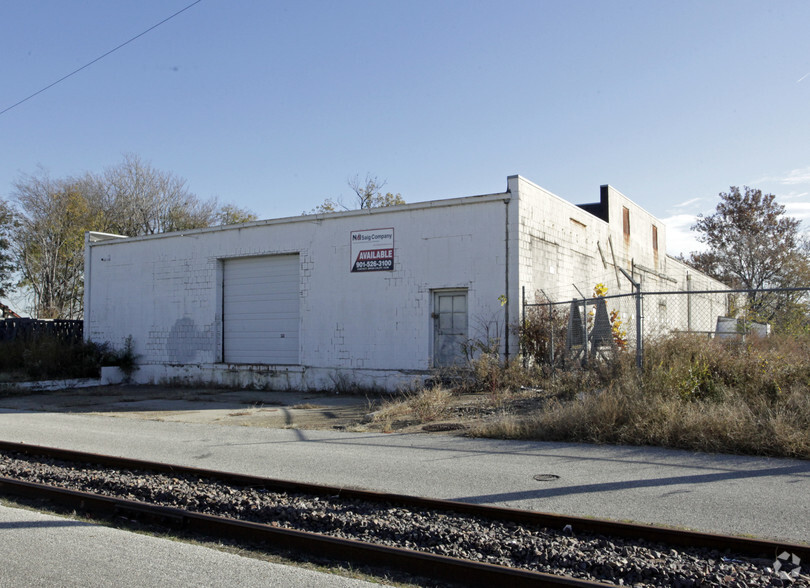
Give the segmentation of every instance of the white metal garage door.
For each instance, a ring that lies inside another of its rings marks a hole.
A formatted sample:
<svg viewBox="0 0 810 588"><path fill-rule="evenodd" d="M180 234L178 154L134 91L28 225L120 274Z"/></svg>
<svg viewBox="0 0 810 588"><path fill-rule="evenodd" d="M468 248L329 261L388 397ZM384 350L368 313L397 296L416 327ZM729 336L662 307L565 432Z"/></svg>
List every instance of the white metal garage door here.
<svg viewBox="0 0 810 588"><path fill-rule="evenodd" d="M299 256L295 254L244 258L225 260L223 266L223 340L224 362L229 363L277 364L299 364Z"/></svg>

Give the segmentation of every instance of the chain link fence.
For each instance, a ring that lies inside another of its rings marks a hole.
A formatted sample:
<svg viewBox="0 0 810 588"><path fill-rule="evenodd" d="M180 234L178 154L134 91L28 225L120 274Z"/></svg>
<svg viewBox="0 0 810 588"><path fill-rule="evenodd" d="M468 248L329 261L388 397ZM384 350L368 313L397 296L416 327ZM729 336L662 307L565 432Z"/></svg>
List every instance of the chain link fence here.
<svg viewBox="0 0 810 588"><path fill-rule="evenodd" d="M792 312L793 324L808 322L805 304L810 298L810 288L743 290L700 290L644 292L635 284L634 293L576 298L566 301L526 302L524 291L520 342L522 357L557 367L569 367L611 357L619 350L635 351L638 368L643 365L644 344L675 333L690 333L711 338L744 338L751 335L766 336L772 332L773 325L759 316L774 316L774 309L783 309L779 319L784 321L786 309Z"/></svg>

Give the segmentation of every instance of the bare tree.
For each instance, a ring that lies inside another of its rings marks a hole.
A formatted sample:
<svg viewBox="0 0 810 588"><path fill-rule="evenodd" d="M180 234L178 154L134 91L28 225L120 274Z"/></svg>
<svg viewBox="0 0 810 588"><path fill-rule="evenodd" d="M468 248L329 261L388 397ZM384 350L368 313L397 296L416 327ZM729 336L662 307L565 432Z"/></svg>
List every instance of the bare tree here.
<svg viewBox="0 0 810 588"><path fill-rule="evenodd" d="M382 195L382 188L387 184L386 180L381 181L376 177L366 173L365 179L361 181L358 174L348 180L348 184L355 194L360 209L365 209L381 207L392 206L406 203L399 193L395 195L390 192Z"/></svg>
<svg viewBox="0 0 810 588"><path fill-rule="evenodd" d="M144 235L211 226L216 221L217 205L215 200L202 201L187 189L185 179L156 169L136 155L126 154L122 162L106 169L101 175L88 174L83 180L86 191L94 206L105 212L105 230L130 236Z"/></svg>
<svg viewBox="0 0 810 588"><path fill-rule="evenodd" d="M356 204L354 208L367 209L406 204L400 193L394 194L390 192L383 194L381 189L387 184L386 180L380 181L377 177L367 173L365 179L361 180L358 174L346 180L356 197ZM340 198L336 200L328 197L324 202L313 209L310 213L326 213L335 212L341 209L350 211L352 208L344 204Z"/></svg>

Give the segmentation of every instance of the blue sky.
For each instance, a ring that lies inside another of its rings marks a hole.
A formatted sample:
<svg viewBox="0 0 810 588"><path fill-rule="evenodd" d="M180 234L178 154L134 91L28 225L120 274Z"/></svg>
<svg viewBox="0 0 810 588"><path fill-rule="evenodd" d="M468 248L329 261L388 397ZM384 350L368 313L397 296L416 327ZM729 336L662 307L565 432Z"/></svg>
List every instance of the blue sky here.
<svg viewBox="0 0 810 588"><path fill-rule="evenodd" d="M508 174L520 174L573 203L597 202L600 184L609 183L668 224L670 254L695 249L687 234L696 213L713 211L718 193L733 185L752 185L774 193L793 216L810 219L810 1L499 1L312 1L204 0L184 13L42 94L0 115L0 198L9 199L15 179L42 166L55 178L101 170L130 153L186 179L193 193L252 209L262 218L296 215L331 197L350 201L347 177L374 173L409 202L504 191ZM191 0L35 0L3 3L0 24L0 111L19 101L190 4Z"/></svg>

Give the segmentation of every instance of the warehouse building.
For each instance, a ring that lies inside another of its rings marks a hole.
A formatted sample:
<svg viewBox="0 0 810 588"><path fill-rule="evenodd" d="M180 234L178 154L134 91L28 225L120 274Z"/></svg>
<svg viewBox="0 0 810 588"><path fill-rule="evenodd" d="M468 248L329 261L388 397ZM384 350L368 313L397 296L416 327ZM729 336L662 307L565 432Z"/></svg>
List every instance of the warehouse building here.
<svg viewBox="0 0 810 588"><path fill-rule="evenodd" d="M622 267L648 291L723 287L665 254L666 226L613 188L602 185L598 203L577 206L563 200L520 176L509 176L505 192L372 209L310 215L132 238L88 232L85 259L85 337L121 348L130 337L139 365L132 378L139 383L199 383L281 389L346 389L356 385L394 390L425 378L435 369L465 363L472 341L495 342L503 358L518 354L518 340L508 327L520 321L524 293L532 302L539 293L562 301L592 291L596 283L610 283L611 293L629 292L632 284L617 271ZM622 318L631 327L635 318L629 309Z"/></svg>

